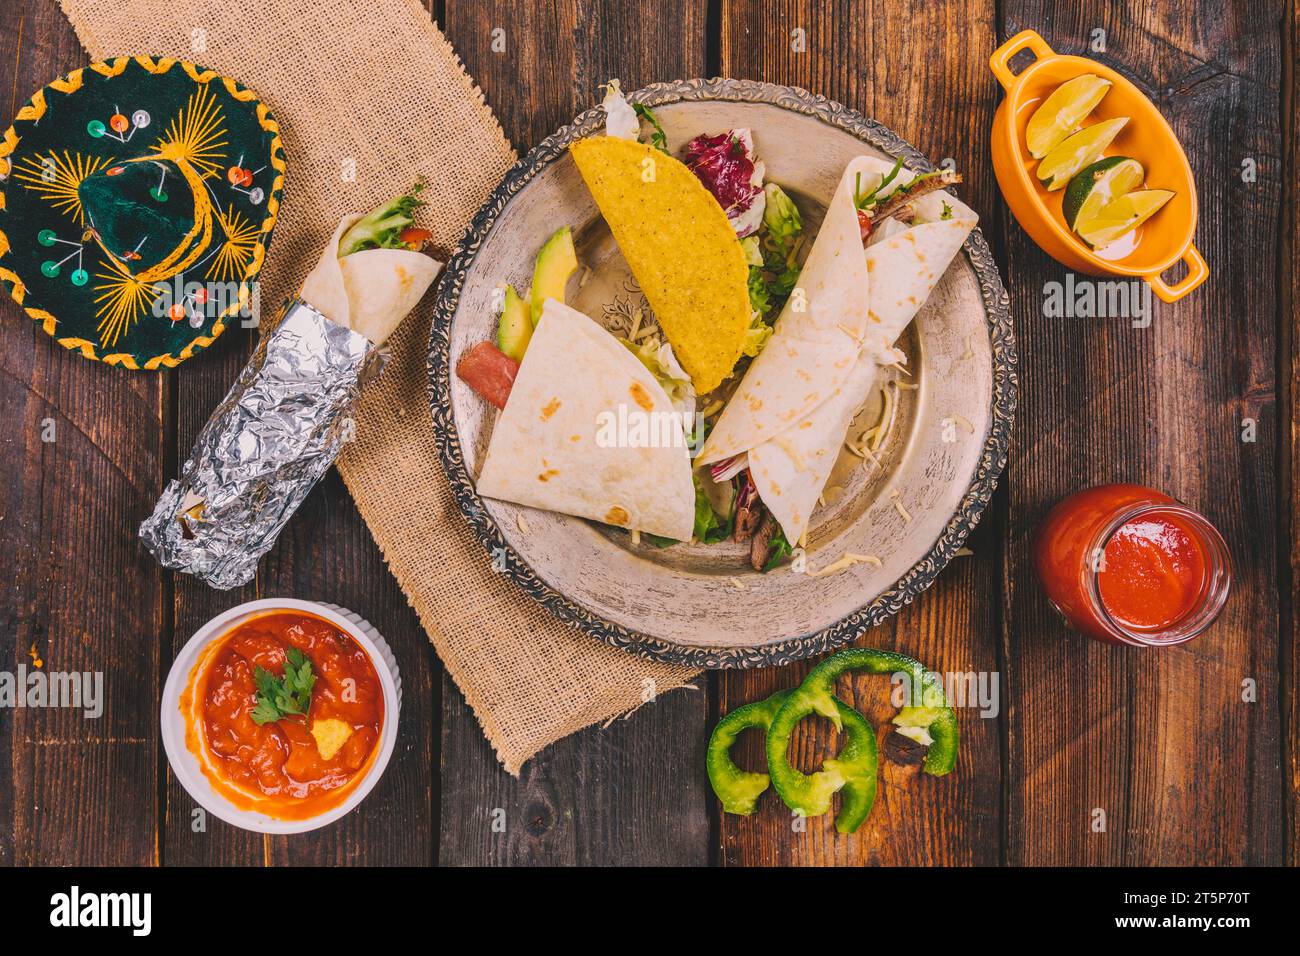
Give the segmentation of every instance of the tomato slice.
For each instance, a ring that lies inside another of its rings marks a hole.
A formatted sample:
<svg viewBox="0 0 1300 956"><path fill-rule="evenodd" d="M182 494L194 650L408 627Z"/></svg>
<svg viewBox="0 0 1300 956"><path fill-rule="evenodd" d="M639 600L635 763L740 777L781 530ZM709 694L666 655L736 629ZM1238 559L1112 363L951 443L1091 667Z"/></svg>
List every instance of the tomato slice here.
<svg viewBox="0 0 1300 956"><path fill-rule="evenodd" d="M464 353L457 363L456 374L486 401L500 409L504 409L520 367L519 363L505 354L491 342L484 341L477 344Z"/></svg>
<svg viewBox="0 0 1300 956"><path fill-rule="evenodd" d="M399 233L399 241L406 245L413 250L418 251L432 238L432 234L430 230L416 227L407 227Z"/></svg>
<svg viewBox="0 0 1300 956"><path fill-rule="evenodd" d="M872 217L863 210L858 210L857 214L860 232L860 237L864 247L872 233L873 225Z"/></svg>

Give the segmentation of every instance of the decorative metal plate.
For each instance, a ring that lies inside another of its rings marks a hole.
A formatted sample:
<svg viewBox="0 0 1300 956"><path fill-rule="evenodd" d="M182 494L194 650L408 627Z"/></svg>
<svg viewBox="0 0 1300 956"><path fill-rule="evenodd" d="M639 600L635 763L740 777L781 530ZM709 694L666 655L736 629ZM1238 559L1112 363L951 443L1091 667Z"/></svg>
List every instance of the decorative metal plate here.
<svg viewBox="0 0 1300 956"><path fill-rule="evenodd" d="M428 365L431 406L440 456L462 511L498 568L556 616L602 641L656 660L713 668L770 666L832 651L895 613L929 586L965 540L990 500L1007 456L1017 391L1016 352L1008 300L984 237L977 229L902 339L918 388L900 393L899 424L883 455L884 469L849 473L835 499L817 511L809 537L809 566L824 566L847 551L876 555L883 567L861 565L817 578L782 571L760 576L749 570L740 545L681 545L662 550L632 543L627 533L578 519L478 497L474 481L491 433L494 412L451 373L460 352L494 333L493 291L506 281L526 289L537 248L559 224L573 227L581 261L592 271L585 282L571 281L568 301L598 319L636 294L626 267L566 150L571 141L603 131L604 113L595 107L546 139L517 164L480 209L444 272L431 335ZM799 203L811 234L849 158L864 152L901 157L917 171L934 168L923 156L887 128L835 102L799 89L750 81L698 79L651 85L628 98L654 107L674 147L699 133L749 126L770 180L784 186Z"/></svg>

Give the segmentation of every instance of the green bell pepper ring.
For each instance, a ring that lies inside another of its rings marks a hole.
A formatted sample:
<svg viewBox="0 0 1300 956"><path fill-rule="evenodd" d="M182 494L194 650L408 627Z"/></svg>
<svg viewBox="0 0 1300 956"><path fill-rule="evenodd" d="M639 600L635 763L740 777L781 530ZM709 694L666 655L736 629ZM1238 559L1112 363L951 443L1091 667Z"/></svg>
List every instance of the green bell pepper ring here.
<svg viewBox="0 0 1300 956"><path fill-rule="evenodd" d="M878 767L875 730L861 714L836 698L832 698L836 713L836 724L847 732L848 740L837 756L824 761L821 770L811 775L804 774L789 763L788 750L791 735L799 720L811 712L811 699L802 686L795 690L773 718L768 730L766 749L772 784L788 807L802 817L818 816L830 811L832 795L842 791L841 807L835 821L837 831L844 833L855 832L868 815L876 797Z"/></svg>
<svg viewBox="0 0 1300 956"><path fill-rule="evenodd" d="M905 673L910 680L911 699L894 718L894 723L906 736L923 743L931 740L922 769L928 774L940 777L950 772L956 763L959 736L955 712L947 704L940 681L918 661L905 655L871 648L854 648L839 652L824 660L811 670L792 698L783 707L774 723L781 718L792 725L800 717L812 711L826 717L840 727L841 715L833 691L836 679L846 672L864 670L873 674ZM800 711L793 721L782 712L799 706Z"/></svg>
<svg viewBox="0 0 1300 956"><path fill-rule="evenodd" d="M730 751L735 741L745 729L760 728L766 733L773 717L792 691L781 690L762 701L751 703L732 710L715 727L709 740L706 753L706 768L712 789L722 804L724 811L731 814L748 815L754 812L759 798L769 785L769 774L745 771L731 759Z"/></svg>

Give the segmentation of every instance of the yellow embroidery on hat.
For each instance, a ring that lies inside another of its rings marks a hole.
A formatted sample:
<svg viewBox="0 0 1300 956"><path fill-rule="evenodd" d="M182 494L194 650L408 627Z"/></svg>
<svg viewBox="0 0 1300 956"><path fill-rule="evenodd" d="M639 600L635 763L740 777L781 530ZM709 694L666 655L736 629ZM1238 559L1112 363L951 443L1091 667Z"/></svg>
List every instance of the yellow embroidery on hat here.
<svg viewBox="0 0 1300 956"><path fill-rule="evenodd" d="M132 275L116 258L109 256L105 261L110 271L106 273L96 272L96 278L104 281L95 284L96 317L100 320L97 328L101 344L108 348L114 345L121 334L144 314L161 291L160 287L141 276Z"/></svg>
<svg viewBox="0 0 1300 956"><path fill-rule="evenodd" d="M216 213L216 220L224 239L207 272L207 278L221 282L227 282L243 277L253 256L259 234L258 228L230 204L224 213L218 209Z"/></svg>
<svg viewBox="0 0 1300 956"><path fill-rule="evenodd" d="M179 62L190 79L204 86L216 78L235 100L255 103L258 124L263 131L271 134L270 165L276 174L266 197L266 215L260 224L250 262L245 266L245 277L260 269L265 253L264 235L271 232L278 218L279 203L276 197L283 188L286 165L279 125L253 91L211 70L201 70L189 62L165 58L156 61L147 56L121 57L74 70L50 83L48 88L66 94L76 93L83 85L85 68L105 77L119 77L133 61L152 74L165 73ZM230 305L215 322L209 334L198 334L175 355L166 353L147 359L142 367L130 353L98 354L94 343L78 337L55 338L60 346L80 352L86 358L134 370L176 367L199 350L211 345L227 328L226 319L248 304L251 298L246 284L241 284L237 302ZM209 153L226 142L213 143L211 135L194 140L198 117L183 112L180 119L189 122L187 144L201 151L195 161L206 177L216 171L205 169L202 160L213 161ZM0 182L4 182L11 170L10 157L21 140L11 125L0 137ZM39 121L47 110L45 91L40 89L16 115L14 120ZM23 305L26 289L20 277L11 270L0 268L0 280L9 283L11 296L19 306ZM58 319L43 309L25 308L26 313L41 324L46 333L54 337ZM0 258L8 252L10 242L0 229ZM174 138L171 127L160 143ZM100 277L119 285L117 276ZM0 191L0 211L3 207L4 194ZM210 236L211 215L207 217ZM109 292L96 285L96 291Z"/></svg>
<svg viewBox="0 0 1300 956"><path fill-rule="evenodd" d="M203 172L204 177L217 175L226 155L222 147L227 145L223 113L207 85L198 88L190 97L182 111L170 121L165 134L155 145L155 150L165 158L186 161Z"/></svg>
<svg viewBox="0 0 1300 956"><path fill-rule="evenodd" d="M111 162L111 157L91 157L65 150L61 156L52 152L44 156L38 154L20 159L13 178L24 183L25 188L36 193L60 212L72 218L78 226L85 226L85 219L78 188L85 179Z"/></svg>

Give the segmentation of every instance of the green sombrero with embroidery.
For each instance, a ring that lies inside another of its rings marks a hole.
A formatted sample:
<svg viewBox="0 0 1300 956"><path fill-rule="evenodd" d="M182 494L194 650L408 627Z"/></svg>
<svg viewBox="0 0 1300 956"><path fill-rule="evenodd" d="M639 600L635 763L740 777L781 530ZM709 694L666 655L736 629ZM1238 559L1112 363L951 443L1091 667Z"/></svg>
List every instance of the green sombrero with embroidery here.
<svg viewBox="0 0 1300 956"><path fill-rule="evenodd" d="M182 60L122 57L76 70L34 94L0 142L0 279L27 314L64 347L79 350L85 357L136 369L175 366L206 346L253 307L255 285L278 213L286 166L277 123L252 91L221 75Z"/></svg>

